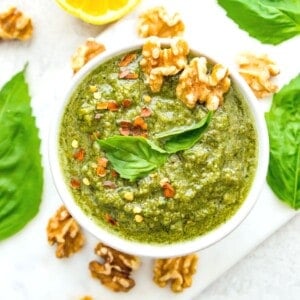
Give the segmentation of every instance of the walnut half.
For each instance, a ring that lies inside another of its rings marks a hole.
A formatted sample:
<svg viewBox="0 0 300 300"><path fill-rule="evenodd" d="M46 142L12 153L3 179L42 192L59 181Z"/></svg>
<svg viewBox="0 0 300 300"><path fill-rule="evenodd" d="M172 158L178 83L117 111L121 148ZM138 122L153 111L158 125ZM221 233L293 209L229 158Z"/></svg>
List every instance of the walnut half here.
<svg viewBox="0 0 300 300"><path fill-rule="evenodd" d="M149 9L139 16L138 31L139 36L144 37L154 36L163 37L172 37L181 35L184 31L185 27L178 13L171 16L169 15L164 7L159 6Z"/></svg>
<svg viewBox="0 0 300 300"><path fill-rule="evenodd" d="M173 292L182 292L184 288L190 287L192 284L192 277L196 272L198 257L196 254L191 254L189 255L175 258L163 259L156 259L154 265L154 275L153 279L156 284L161 287L165 287L170 281L171 284L171 288Z"/></svg>
<svg viewBox="0 0 300 300"><path fill-rule="evenodd" d="M196 105L197 101L204 103L209 110L216 110L223 102L223 95L229 90L231 82L229 76L228 69L219 64L215 64L209 72L207 60L205 57L196 57L191 60L180 75L178 84L176 88L176 92L177 96L187 107L192 108Z"/></svg>
<svg viewBox="0 0 300 300"><path fill-rule="evenodd" d="M57 243L56 256L59 258L68 257L72 254L80 250L84 243L84 237L78 224L73 218L65 207L66 206L61 206L57 211L55 215L49 220L47 227L48 242L52 245Z"/></svg>
<svg viewBox="0 0 300 300"><path fill-rule="evenodd" d="M159 92L163 83L164 76L175 75L185 67L187 63L187 56L189 52L189 47L186 41L182 39L174 39L171 44L169 48L163 48L160 43L159 38L151 37L145 42L143 46L142 53L143 57L140 62L141 67L146 76L146 80L150 87L153 92Z"/></svg>
<svg viewBox="0 0 300 300"><path fill-rule="evenodd" d="M135 286L135 281L130 277L132 270L136 270L140 265L140 261L137 257L127 254L118 251L102 243L98 243L95 249L95 253L103 259L105 263L101 263L97 261L91 261L89 264L89 268L93 277L99 279L101 283L110 289L116 292L127 292Z"/></svg>
<svg viewBox="0 0 300 300"><path fill-rule="evenodd" d="M72 55L71 60L71 65L74 73L78 72L86 63L96 56L104 51L105 51L105 47L103 44L99 43L93 38L88 38L84 44L77 48L74 54Z"/></svg>
<svg viewBox="0 0 300 300"><path fill-rule="evenodd" d="M1 39L10 40L16 39L20 40L24 40L23 41L28 39L32 36L33 28L32 24L31 19L27 17L20 11L15 7L11 7L9 10L0 14L0 41Z"/></svg>
<svg viewBox="0 0 300 300"><path fill-rule="evenodd" d="M237 62L239 66L239 71L240 75L244 78L250 87L253 91L257 98L263 98L267 96L271 93L275 93L277 91L278 87L271 81L273 77L279 74L279 69L277 65L265 54L260 55L256 55L251 53L241 53L238 58Z"/></svg>

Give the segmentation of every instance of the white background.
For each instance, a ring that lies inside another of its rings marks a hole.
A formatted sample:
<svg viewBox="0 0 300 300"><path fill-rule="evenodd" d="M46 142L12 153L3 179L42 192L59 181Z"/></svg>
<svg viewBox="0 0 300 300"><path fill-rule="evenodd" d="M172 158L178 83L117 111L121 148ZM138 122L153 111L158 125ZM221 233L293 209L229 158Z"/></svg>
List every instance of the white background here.
<svg viewBox="0 0 300 300"><path fill-rule="evenodd" d="M86 294L93 296L95 300L108 299L182 299L300 299L300 216L293 217L295 212L280 203L266 186L254 210L240 228L220 243L200 253L200 261L192 288L179 295L174 295L167 289L159 289L151 282L151 260L144 259L142 268L134 275L138 286L127 294L114 294L106 290L95 280L90 277L87 267L88 262L95 258L92 250L96 242L94 238L87 234L88 243L82 252L66 260L57 260L54 255L54 249L47 244L45 229L48 220L61 203L53 185L48 164L47 151L48 132L51 125L51 116L54 112L66 85L71 79L70 57L76 48L91 36L96 37L103 31L104 27L88 25L62 11L52 0L0 0L0 11L6 10L11 5L16 5L33 18L34 34L29 42L0 42L0 87L28 61L27 77L32 97L32 104L41 136L45 181L43 199L38 216L22 231L13 237L0 243L0 299L16 300L61 299L77 299ZM275 47L262 45L237 28L217 5L215 1L169 0L162 1L144 0L142 5L149 6L158 2L180 12L187 26L186 37L194 41L206 51L227 61L229 65L234 65L234 57L241 50L249 50L268 53L279 65L281 73L277 81L280 87L300 72L299 50L300 46L300 36ZM135 34L135 29L121 22L98 38L109 43L120 43ZM262 111L267 109L270 99L261 104ZM137 11L127 18L136 20ZM281 227L281 229L264 242L264 240ZM237 262L235 266L224 274L223 273ZM210 287L205 288L214 281Z"/></svg>

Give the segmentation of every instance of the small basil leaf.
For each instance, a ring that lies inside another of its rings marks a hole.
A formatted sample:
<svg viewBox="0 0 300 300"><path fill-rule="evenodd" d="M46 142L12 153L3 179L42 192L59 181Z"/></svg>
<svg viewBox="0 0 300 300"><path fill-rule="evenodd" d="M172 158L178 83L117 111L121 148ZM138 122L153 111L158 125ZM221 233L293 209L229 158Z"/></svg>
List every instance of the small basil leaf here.
<svg viewBox="0 0 300 300"><path fill-rule="evenodd" d="M300 209L300 74L288 84L283 87L278 93L274 95L272 105L270 111L265 115L269 132L270 148L270 159L267 177L267 181L270 187L279 198L290 206L295 209Z"/></svg>
<svg viewBox="0 0 300 300"><path fill-rule="evenodd" d="M297 0L259 0L261 1L253 0L218 0L219 5L225 9L228 16L242 29L248 32L250 36L254 37L262 42L276 45L299 34L300 34L300 2Z"/></svg>
<svg viewBox="0 0 300 300"><path fill-rule="evenodd" d="M156 135L155 134L155 138L159 140L163 140L163 148L169 153L176 153L176 152L188 149L195 145L199 140L203 132L205 131L209 124L212 116L212 112L209 112L201 121L195 124L188 126L184 126L172 129L168 131L162 132Z"/></svg>
<svg viewBox="0 0 300 300"><path fill-rule="evenodd" d="M155 145L147 139L141 137L121 136L113 136L104 140L99 140L100 147L107 153L105 154L115 170L119 173L121 177L133 181L149 174L150 172L164 164L167 158L167 155L164 150Z"/></svg>
<svg viewBox="0 0 300 300"><path fill-rule="evenodd" d="M25 70L17 74L8 82L3 87L0 92L0 240L4 239L14 234L23 228L38 212L42 196L43 178L43 172L41 163L40 146L40 141L38 135L38 130L35 125L35 119L32 115L28 86L25 80Z"/></svg>

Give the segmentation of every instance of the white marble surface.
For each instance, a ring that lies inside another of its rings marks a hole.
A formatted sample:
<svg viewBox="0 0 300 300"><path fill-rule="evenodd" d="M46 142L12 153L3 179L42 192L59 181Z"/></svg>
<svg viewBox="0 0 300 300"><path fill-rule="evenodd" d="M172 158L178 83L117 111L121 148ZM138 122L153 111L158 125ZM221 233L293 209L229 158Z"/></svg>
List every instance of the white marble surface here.
<svg viewBox="0 0 300 300"><path fill-rule="evenodd" d="M32 17L35 28L33 39L28 42L0 42L0 86L29 61L27 76L31 91L33 108L36 115L42 141L42 151L44 155L45 184L43 200L39 214L24 230L15 236L0 243L0 299L16 300L55 299L76 299L85 294L89 294L98 299L136 299L142 292L145 299L188 299L300 299L300 215L296 216L286 225L264 242L265 238L293 217L294 212L274 201L274 197L266 187L264 192L253 212L242 226L224 241L201 254L198 276L192 289L176 297L169 293L153 287L150 282L144 282L150 262L146 260L143 267L138 273L137 288L134 294L114 295L99 287L88 275L82 264L95 257L88 249L66 261L60 261L54 258L53 249L47 245L45 229L48 219L61 203L52 183L47 158L47 145L48 131L51 124L51 116L66 84L72 75L69 63L69 59L75 48L90 36L97 36L104 28L86 24L70 16L57 7L53 0L0 0L0 12L11 5L16 5ZM297 51L300 47L299 37L276 48L261 45L236 29L225 17L220 9L216 7L215 1L209 0L199 3L202 10L198 10L196 1L188 0L183 1L167 0L163 1L143 0L149 5L153 3L163 3L181 11L187 26L187 34L189 38L203 35L204 40L211 42L211 49L217 54L221 51L224 57L232 60L232 44L226 45L228 37L220 32L220 27L216 27L217 21L212 22L211 17L206 15L205 4L214 18L222 20L228 29L232 25L232 32L240 43L236 48L248 47L270 51L283 70L279 81L281 85L299 72L300 66ZM147 298L146 289L155 289L153 298ZM119 42L115 35L105 37L112 43ZM218 277L220 278L198 295L197 289L201 290ZM238 261L240 262L220 277L219 275ZM96 242L92 237L88 237L88 245L92 245ZM226 47L212 47L220 43ZM239 260L251 250L250 254Z"/></svg>

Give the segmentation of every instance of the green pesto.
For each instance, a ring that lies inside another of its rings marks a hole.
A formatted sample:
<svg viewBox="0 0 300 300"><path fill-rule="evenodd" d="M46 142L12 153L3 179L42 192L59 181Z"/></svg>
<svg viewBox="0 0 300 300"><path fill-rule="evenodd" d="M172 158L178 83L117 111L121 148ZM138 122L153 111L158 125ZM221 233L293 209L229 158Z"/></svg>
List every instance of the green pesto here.
<svg viewBox="0 0 300 300"><path fill-rule="evenodd" d="M103 139L113 135L119 135L119 122L123 120L132 120L139 115L143 107L149 107L153 113L145 119L148 125L148 138L152 140L155 134L180 126L194 124L203 118L208 112L204 106L198 105L193 109L188 108L176 98L175 89L179 76L166 77L161 92L153 94L145 83L144 76L139 68L140 52L137 50L138 58L128 66L134 72L140 74L137 80L118 79L120 56L105 62L84 79L72 96L63 116L59 140L61 165L64 171L67 184L74 178L82 182L79 189L70 188L76 201L83 211L97 223L116 234L132 240L150 243L168 244L195 238L208 232L225 222L237 211L248 194L257 164L257 137L253 124L253 120L245 102L233 86L225 96L224 103L214 114L208 128L199 141L192 148L170 155L164 165L142 179L133 182L114 176L109 162L107 166L108 173L104 178L96 175L97 159L105 156L94 136ZM112 99L120 103L120 109L113 111L96 109L96 102ZM164 178L168 178L176 192L174 198L165 198L159 182ZM85 156L81 162L72 157L77 150L72 147L73 140L78 141L79 147L85 150ZM131 99L132 103L128 109L121 106L123 99ZM129 201L124 198L126 192L134 193L133 200ZM144 103L143 95L150 95L152 99L150 103ZM104 185L107 181L115 183L115 188L109 188ZM99 92L95 94L90 90L90 86L96 86ZM135 214L142 216L142 222L135 222ZM81 181L86 177L90 184L86 185Z"/></svg>

